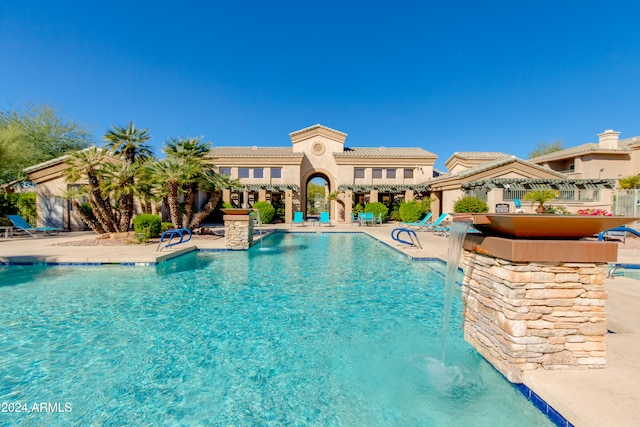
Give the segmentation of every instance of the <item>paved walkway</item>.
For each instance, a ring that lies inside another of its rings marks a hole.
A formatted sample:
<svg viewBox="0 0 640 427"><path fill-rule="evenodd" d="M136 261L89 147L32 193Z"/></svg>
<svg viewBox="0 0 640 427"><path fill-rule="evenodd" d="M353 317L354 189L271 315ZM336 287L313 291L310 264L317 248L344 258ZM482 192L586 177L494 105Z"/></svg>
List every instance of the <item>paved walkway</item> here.
<svg viewBox="0 0 640 427"><path fill-rule="evenodd" d="M618 277L607 280L606 287L609 297L606 307L610 330L616 333L607 335L607 365L606 369L580 370L536 370L525 374L523 382L577 427L610 425L623 426L640 426L640 395L636 390L640 382L640 368L637 361L640 356L640 281ZM157 244L113 246L63 246L58 243L89 239L96 236L92 233L63 233L54 237L16 237L6 240L0 238L0 262L46 262L155 263L198 248L209 249L224 249L224 238L212 239L195 239L190 242L157 252ZM360 232L364 232L414 258L447 258L448 242L447 238L426 232L417 233L424 249L411 248L393 241L389 235L396 224L385 224L377 227L366 227L338 225L332 227L275 225L263 227L265 232L284 230L300 232ZM619 253L618 262L639 264L640 260L640 249L621 249Z"/></svg>

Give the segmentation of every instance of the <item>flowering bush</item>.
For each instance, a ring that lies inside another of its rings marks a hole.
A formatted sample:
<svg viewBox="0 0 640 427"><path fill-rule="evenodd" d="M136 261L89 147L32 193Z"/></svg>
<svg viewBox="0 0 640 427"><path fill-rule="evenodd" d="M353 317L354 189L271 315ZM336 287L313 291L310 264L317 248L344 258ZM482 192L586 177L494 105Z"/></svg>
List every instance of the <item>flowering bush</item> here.
<svg viewBox="0 0 640 427"><path fill-rule="evenodd" d="M607 211L603 209L596 209L590 208L592 209L584 209L578 210L578 215L591 216L612 216L612 214Z"/></svg>

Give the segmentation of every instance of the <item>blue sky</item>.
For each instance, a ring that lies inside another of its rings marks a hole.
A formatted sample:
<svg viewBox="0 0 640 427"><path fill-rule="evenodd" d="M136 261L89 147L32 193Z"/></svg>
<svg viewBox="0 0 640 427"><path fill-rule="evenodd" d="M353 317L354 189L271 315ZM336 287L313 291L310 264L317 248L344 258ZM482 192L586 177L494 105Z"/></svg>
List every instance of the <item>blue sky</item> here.
<svg viewBox="0 0 640 427"><path fill-rule="evenodd" d="M98 139L111 126L133 123L149 130L157 151L168 137L202 136L217 146L238 145L290 146L289 133L319 123L348 133L347 146L418 146L438 154L437 168L455 151L503 151L523 158L541 142L561 141L568 147L598 140L596 135L609 127L621 132L622 138L640 135L640 34L637 20L640 8L634 1L397 1L266 1L99 2L4 0L0 5L0 109L4 110L30 102L50 104L67 117L89 128Z"/></svg>

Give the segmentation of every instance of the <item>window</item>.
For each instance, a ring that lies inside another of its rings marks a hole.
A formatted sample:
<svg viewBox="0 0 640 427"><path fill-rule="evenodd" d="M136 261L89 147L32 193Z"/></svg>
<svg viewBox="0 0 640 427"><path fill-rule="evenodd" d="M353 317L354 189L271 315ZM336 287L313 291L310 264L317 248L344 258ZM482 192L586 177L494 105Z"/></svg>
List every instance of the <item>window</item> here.
<svg viewBox="0 0 640 427"><path fill-rule="evenodd" d="M220 174L223 175L227 176L231 176L231 168L229 167L221 167L220 170Z"/></svg>
<svg viewBox="0 0 640 427"><path fill-rule="evenodd" d="M239 178L249 178L249 168L239 168L238 170L238 174Z"/></svg>
<svg viewBox="0 0 640 427"><path fill-rule="evenodd" d="M364 178L365 176L365 169L363 168L355 168L354 171L354 178Z"/></svg>
<svg viewBox="0 0 640 427"><path fill-rule="evenodd" d="M271 178L282 178L282 168L271 168Z"/></svg>
<svg viewBox="0 0 640 427"><path fill-rule="evenodd" d="M254 168L254 173L253 177L256 178L263 178L264 176L264 169L262 168Z"/></svg>
<svg viewBox="0 0 640 427"><path fill-rule="evenodd" d="M413 171L414 173L413 169L404 169L404 178L407 179L412 179L414 176Z"/></svg>
<svg viewBox="0 0 640 427"><path fill-rule="evenodd" d="M382 179L382 169L380 168L374 168L372 171L372 175L373 179Z"/></svg>
<svg viewBox="0 0 640 427"><path fill-rule="evenodd" d="M387 179L395 179L396 177L396 169L387 169L386 171L386 175Z"/></svg>

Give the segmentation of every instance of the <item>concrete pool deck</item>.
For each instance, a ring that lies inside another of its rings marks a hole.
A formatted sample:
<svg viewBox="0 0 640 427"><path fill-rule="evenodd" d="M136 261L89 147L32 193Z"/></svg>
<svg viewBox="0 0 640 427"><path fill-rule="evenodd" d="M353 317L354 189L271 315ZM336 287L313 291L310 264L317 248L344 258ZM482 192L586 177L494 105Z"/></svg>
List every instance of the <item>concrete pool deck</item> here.
<svg viewBox="0 0 640 427"><path fill-rule="evenodd" d="M615 333L607 334L607 365L605 369L580 370L538 370L525 373L524 383L575 426L600 426L604 425L631 426L640 425L640 395L635 391L640 383L640 367L636 360L640 357L640 280L617 277L606 281L608 329ZM96 237L93 232L63 233L57 236L20 237L16 236L12 239L0 239L0 262L23 263L156 263L195 249L225 249L224 238L195 238L190 242L156 252L157 244L116 246L112 245L78 246L71 243ZM447 260L448 238L425 232L418 233L423 250L399 244L391 239L390 234L392 229L399 225L391 223L376 227L337 225L331 227L275 225L263 226L264 231L270 232L276 230L303 232L364 232L414 258L436 258ZM618 263L640 264L640 249L621 248L618 253Z"/></svg>

